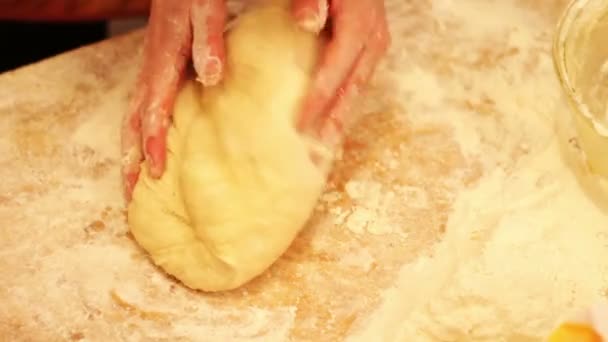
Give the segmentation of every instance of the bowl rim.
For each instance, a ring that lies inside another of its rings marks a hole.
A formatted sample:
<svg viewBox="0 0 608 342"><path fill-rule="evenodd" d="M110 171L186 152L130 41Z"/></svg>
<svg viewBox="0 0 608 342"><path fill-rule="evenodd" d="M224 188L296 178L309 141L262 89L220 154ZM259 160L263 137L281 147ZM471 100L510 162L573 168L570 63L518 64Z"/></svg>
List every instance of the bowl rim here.
<svg viewBox="0 0 608 342"><path fill-rule="evenodd" d="M598 135L604 137L608 138L608 123L599 122L595 119L578 94L576 89L573 85L569 75L568 68L566 61L566 47L568 44L568 36L571 30L572 25L582 12L585 7L591 0L571 0L562 13L558 21L554 35L552 47L552 59L554 68L561 88L564 93L569 106L575 111L574 115L579 115L585 118L591 124Z"/></svg>

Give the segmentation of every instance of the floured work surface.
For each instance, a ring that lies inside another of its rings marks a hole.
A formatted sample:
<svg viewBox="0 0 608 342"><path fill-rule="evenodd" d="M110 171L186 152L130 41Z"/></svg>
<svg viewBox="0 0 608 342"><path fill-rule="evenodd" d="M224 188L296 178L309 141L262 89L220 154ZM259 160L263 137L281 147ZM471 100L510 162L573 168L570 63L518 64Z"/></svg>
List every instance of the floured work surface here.
<svg viewBox="0 0 608 342"><path fill-rule="evenodd" d="M336 341L349 337L364 341L537 341L548 334L565 312L606 296L608 285L608 218L582 192L560 154L559 140L553 135L553 119L560 110L559 89L551 66L550 51L553 28L564 1L524 1L415 1L389 0L387 6L393 40L391 52L378 71L347 141L343 159L338 163L309 226L288 251L268 272L243 288L228 293L209 295L189 291L156 270L127 234L119 176L119 126L132 80L142 34L136 33L0 76L0 260L0 335L4 341L87 341Z"/></svg>

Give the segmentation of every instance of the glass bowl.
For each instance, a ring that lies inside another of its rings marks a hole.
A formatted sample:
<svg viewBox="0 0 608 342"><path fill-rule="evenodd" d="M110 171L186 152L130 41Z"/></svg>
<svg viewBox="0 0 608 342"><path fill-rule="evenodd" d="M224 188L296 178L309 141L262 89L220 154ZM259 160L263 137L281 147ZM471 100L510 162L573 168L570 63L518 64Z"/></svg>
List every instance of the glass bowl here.
<svg viewBox="0 0 608 342"><path fill-rule="evenodd" d="M558 24L553 47L553 61L570 115L570 123L574 130L575 139L571 139L578 151L579 160L590 175L598 178L604 185L608 184L608 0L573 0L567 7Z"/></svg>

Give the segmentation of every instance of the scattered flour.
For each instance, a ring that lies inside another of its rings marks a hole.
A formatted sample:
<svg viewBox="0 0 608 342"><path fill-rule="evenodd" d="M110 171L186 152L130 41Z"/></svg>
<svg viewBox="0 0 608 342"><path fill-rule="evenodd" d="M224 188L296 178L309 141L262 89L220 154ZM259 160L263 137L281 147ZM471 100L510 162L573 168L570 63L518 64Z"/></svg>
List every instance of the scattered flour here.
<svg viewBox="0 0 608 342"><path fill-rule="evenodd" d="M467 110L452 109L450 118L462 151L471 158L478 157L484 166L483 178L458 194L446 228L446 234L432 254L403 267L397 285L385 294L383 305L375 312L370 323L360 329L351 341L507 341L520 342L544 340L559 323L574 312L588 307L608 296L608 215L586 194L563 154L564 137L555 132L556 119L568 109L562 106L549 54L541 41L551 41L530 24L518 25L514 22L525 16L504 8L503 17L494 15L499 9L471 6L475 1L454 8L448 1L434 3L446 17L437 20L447 22L463 18L493 18L479 23L488 26L486 31L471 32L463 28L461 35L472 34L483 40L485 34L500 42L497 46L509 45L520 51L515 58L506 58L483 70L470 70L468 79L438 81L436 74L418 68L394 76L402 92L411 92L406 104L421 110L428 117L444 107L429 105L431 95L437 104L452 98L468 97L488 100ZM479 48L464 41L451 54L475 60L466 54ZM439 39L433 38L422 49L432 49ZM534 73L527 71L526 62L534 60ZM465 66L453 66L463 71Z"/></svg>
<svg viewBox="0 0 608 342"><path fill-rule="evenodd" d="M498 169L484 177L478 185L460 194L448 224L446 236L431 257L422 259L402 269L401 280L395 289L387 293L384 304L369 327L354 340L365 341L380 333L384 340L443 341L540 341L571 311L590 305L608 293L608 217L588 199L571 173L561 161L556 138L547 148L522 160L510 176Z"/></svg>

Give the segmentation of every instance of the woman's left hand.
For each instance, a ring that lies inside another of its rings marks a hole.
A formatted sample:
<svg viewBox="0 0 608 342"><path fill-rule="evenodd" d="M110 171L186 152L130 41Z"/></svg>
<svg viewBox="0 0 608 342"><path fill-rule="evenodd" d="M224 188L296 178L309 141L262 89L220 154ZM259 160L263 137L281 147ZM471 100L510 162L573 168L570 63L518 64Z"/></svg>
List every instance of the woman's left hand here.
<svg viewBox="0 0 608 342"><path fill-rule="evenodd" d="M292 9L297 21L303 28L318 33L326 26L330 26L331 34L322 56L310 90L305 100L299 123L300 130L316 137L330 145L338 143L342 134L342 123L349 105L358 93L360 88L367 83L380 59L384 56L390 43L390 39L383 0L293 0Z"/></svg>

